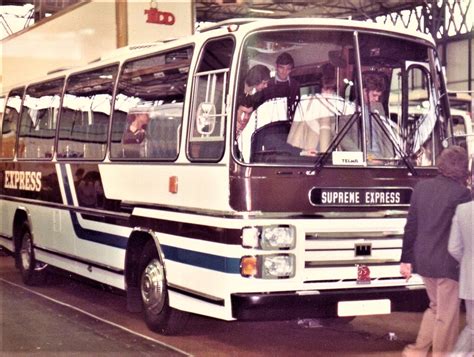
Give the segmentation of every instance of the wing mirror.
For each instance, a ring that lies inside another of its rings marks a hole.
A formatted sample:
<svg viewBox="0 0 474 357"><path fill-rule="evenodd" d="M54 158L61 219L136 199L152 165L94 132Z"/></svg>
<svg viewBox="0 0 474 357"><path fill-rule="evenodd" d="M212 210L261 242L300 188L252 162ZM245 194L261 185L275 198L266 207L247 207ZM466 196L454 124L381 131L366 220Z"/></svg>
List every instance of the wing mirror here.
<svg viewBox="0 0 474 357"><path fill-rule="evenodd" d="M208 135L212 134L215 128L216 120L216 108L214 103L210 102L201 102L198 107L196 117L196 129L199 134L204 135Z"/></svg>
<svg viewBox="0 0 474 357"><path fill-rule="evenodd" d="M474 134L457 134L448 137L442 140L442 144L443 148L448 148L451 142L454 140L462 138L466 139L469 138L474 138Z"/></svg>

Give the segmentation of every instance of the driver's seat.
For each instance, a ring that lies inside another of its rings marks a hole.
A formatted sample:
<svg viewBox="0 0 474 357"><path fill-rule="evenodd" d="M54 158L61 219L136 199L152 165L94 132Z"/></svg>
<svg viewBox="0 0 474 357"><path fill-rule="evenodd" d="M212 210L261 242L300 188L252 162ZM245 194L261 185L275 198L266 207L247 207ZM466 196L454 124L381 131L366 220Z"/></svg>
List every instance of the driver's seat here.
<svg viewBox="0 0 474 357"><path fill-rule="evenodd" d="M291 127L291 123L285 120L283 121L278 121L267 124L257 130L252 134L251 143L251 151L250 160L251 162L258 161L261 153L270 152L275 152L284 154L299 155L300 149L294 147L287 143L287 138Z"/></svg>

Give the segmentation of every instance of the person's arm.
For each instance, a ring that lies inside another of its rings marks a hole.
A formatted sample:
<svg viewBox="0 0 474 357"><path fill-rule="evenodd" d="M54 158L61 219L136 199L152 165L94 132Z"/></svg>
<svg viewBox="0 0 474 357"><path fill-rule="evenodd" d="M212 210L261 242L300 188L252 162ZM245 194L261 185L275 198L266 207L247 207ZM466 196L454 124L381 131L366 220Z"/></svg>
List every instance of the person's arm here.
<svg viewBox="0 0 474 357"><path fill-rule="evenodd" d="M472 199L472 195L470 190L466 188L458 203L459 204L470 202Z"/></svg>
<svg viewBox="0 0 474 357"><path fill-rule="evenodd" d="M414 190L412 196L406 224L405 226L404 233L401 258L400 261L400 272L404 278L408 280L412 275L414 259L414 247L416 239L418 227L417 216L416 190Z"/></svg>
<svg viewBox="0 0 474 357"><path fill-rule="evenodd" d="M401 262L410 263L414 263L414 247L416 239L417 233L417 218L416 205L415 192L413 192L413 196L411 201L408 215L407 220L404 231L403 244L402 249Z"/></svg>
<svg viewBox="0 0 474 357"><path fill-rule="evenodd" d="M348 131L342 139L339 146L344 151L353 151L362 152L362 148L359 144L360 138L359 131L359 127L361 124L360 117L361 119L361 113L357 112L359 113L354 113L350 115L343 115L338 118L339 124L339 132L346 125L348 121L352 120L353 116L358 116L355 123L352 124ZM334 132L332 136L336 136L338 133ZM336 129L333 126L332 130Z"/></svg>
<svg viewBox="0 0 474 357"><path fill-rule="evenodd" d="M463 242L461 238L461 234L459 224L459 207L458 207L454 216L453 216L448 245L448 251L457 261L461 261L463 255L464 249Z"/></svg>
<svg viewBox="0 0 474 357"><path fill-rule="evenodd" d="M292 78L290 80L291 85L290 86L290 95L288 99L289 100L288 104L289 110L289 120L293 120L294 118L295 112L299 102L300 102L300 83Z"/></svg>
<svg viewBox="0 0 474 357"><path fill-rule="evenodd" d="M466 203L471 201L471 192L466 188L464 192L460 196L457 201L457 207L454 215L452 221L450 234L448 246L448 250L451 255L458 261L460 261L463 255L464 249L460 229L460 216L461 214L459 208L460 204Z"/></svg>

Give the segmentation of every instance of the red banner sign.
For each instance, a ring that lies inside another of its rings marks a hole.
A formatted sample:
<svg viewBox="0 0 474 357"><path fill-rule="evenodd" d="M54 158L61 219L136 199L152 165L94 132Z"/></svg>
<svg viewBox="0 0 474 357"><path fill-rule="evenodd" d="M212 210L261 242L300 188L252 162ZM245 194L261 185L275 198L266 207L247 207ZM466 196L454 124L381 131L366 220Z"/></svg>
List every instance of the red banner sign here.
<svg viewBox="0 0 474 357"><path fill-rule="evenodd" d="M175 16L171 12L167 12L159 11L157 7L156 1L152 1L150 4L150 9L144 10L144 12L147 16L147 18L146 22L149 23L159 24L166 25L173 25L175 22Z"/></svg>

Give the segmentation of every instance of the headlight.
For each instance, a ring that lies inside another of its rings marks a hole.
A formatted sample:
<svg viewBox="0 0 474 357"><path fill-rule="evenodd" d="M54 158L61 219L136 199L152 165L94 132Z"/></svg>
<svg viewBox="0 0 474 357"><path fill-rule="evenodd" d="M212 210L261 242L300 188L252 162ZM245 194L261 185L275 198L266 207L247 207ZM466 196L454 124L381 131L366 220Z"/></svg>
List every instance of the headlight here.
<svg viewBox="0 0 474 357"><path fill-rule="evenodd" d="M287 249L293 249L295 246L296 229L292 226L284 225L271 225L273 226L253 227L245 227L242 231L242 244L244 247L259 248L264 250Z"/></svg>
<svg viewBox="0 0 474 357"><path fill-rule="evenodd" d="M267 279L281 279L294 277L295 273L295 256L292 254L276 254L272 255L268 255L246 256L241 258L241 276Z"/></svg>
<svg viewBox="0 0 474 357"><path fill-rule="evenodd" d="M261 256L262 260L262 278L266 279L279 278L289 278L294 276L295 272L295 256L291 254L289 255L273 255Z"/></svg>

